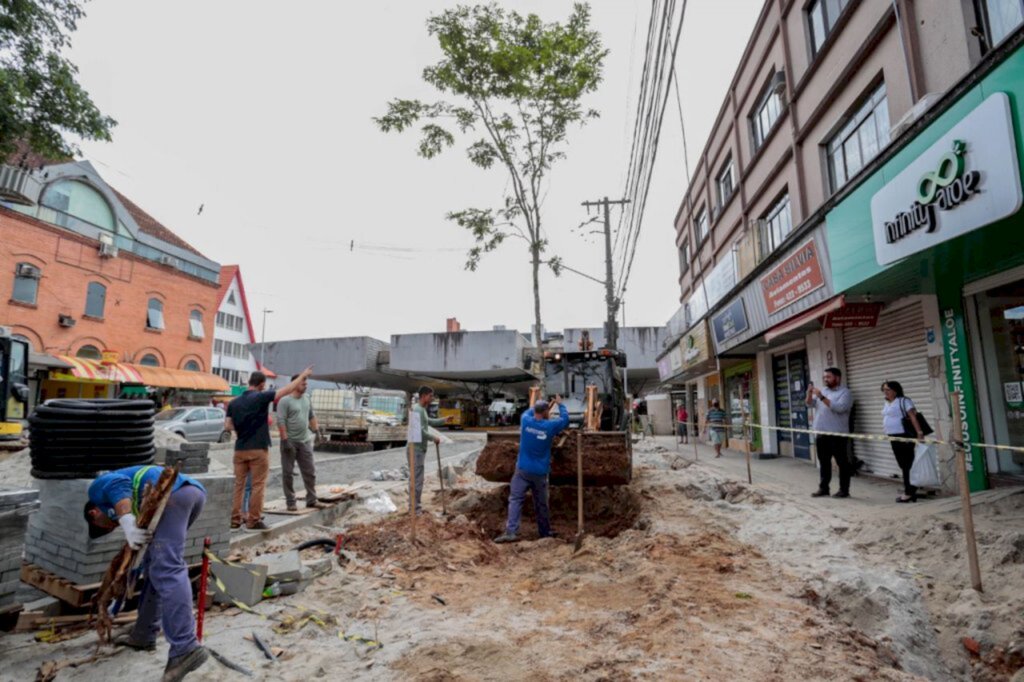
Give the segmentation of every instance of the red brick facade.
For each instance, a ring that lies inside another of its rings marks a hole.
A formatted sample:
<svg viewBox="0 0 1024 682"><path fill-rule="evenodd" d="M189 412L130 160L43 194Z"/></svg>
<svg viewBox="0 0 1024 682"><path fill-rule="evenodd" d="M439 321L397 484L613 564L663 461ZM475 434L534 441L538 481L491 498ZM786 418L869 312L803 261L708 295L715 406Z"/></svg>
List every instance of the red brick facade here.
<svg viewBox="0 0 1024 682"><path fill-rule="evenodd" d="M138 363L145 354L153 353L164 367L183 369L188 361L195 361L201 370L209 372L218 300L218 286L124 252L114 258L100 258L98 242L0 206L0 324L29 339L35 351L74 356L84 345L92 345L101 350L118 350L122 361ZM30 263L41 270L35 306L12 301L15 271L18 263ZM85 316L87 289L90 282L99 282L107 288L103 319L96 319ZM163 302L164 330L147 330L147 308L150 297ZM190 312L201 311L204 333L202 340L190 338ZM69 315L76 321L72 328L59 326L59 315Z"/></svg>

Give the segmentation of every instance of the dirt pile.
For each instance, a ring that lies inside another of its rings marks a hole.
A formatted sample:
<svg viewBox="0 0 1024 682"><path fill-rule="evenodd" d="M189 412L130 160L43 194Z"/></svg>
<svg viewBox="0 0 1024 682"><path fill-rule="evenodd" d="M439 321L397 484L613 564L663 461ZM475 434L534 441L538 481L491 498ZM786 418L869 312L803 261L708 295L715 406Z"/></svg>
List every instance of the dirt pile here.
<svg viewBox="0 0 1024 682"><path fill-rule="evenodd" d="M358 558L376 563L385 563L390 560L399 562L405 571L440 569L454 569L500 561L500 552L489 536L476 525L464 519L442 520L430 515L419 516L416 521L416 537L413 541L408 515L395 515L383 521L357 526L348 530L344 536L343 549L354 552Z"/></svg>
<svg viewBox="0 0 1024 682"><path fill-rule="evenodd" d="M574 485L577 481L577 443L582 436L584 485L591 486L622 485L632 480L631 458L625 435L620 433L581 432L573 430L556 436L552 444L551 470L549 478L551 485ZM486 480L494 482L509 482L514 474L518 451L518 433L510 434L498 434L489 440L476 462L476 473Z"/></svg>

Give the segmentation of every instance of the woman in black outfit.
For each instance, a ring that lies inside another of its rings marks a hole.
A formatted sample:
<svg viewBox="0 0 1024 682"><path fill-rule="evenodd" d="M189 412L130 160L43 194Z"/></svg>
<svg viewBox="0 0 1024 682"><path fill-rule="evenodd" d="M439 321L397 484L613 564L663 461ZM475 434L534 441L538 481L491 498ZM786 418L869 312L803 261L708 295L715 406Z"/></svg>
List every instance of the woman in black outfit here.
<svg viewBox="0 0 1024 682"><path fill-rule="evenodd" d="M886 435L904 437L908 435L904 432L903 418L909 418L919 441L923 440L924 434L917 418L917 412L912 401L904 395L902 386L896 381L886 381L881 388L886 401L881 412ZM917 502L917 488L910 483L910 471L915 459L915 443L904 441L891 441L891 446L898 464L902 471L904 486L904 494L895 500L899 503Z"/></svg>

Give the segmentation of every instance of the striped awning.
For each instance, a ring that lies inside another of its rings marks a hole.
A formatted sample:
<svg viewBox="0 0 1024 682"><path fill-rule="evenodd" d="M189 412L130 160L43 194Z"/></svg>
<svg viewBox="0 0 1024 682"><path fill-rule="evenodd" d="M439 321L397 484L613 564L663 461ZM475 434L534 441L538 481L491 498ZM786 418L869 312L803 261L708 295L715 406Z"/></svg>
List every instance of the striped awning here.
<svg viewBox="0 0 1024 682"><path fill-rule="evenodd" d="M130 365L141 376L138 382L152 387L169 388L226 393L230 391L230 387L226 380L217 375L205 372L140 365Z"/></svg>
<svg viewBox="0 0 1024 682"><path fill-rule="evenodd" d="M61 373L67 373L77 378L89 380L139 384L144 383L141 375L136 367L127 363L117 363L105 365L99 361L85 358L61 355L56 357L71 366L67 369L61 369Z"/></svg>

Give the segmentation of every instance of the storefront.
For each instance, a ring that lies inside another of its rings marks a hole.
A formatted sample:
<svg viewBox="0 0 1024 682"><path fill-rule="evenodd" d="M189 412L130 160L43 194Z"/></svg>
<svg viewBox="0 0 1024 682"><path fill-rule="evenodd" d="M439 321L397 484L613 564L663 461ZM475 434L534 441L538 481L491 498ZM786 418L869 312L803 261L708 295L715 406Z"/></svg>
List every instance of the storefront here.
<svg viewBox="0 0 1024 682"><path fill-rule="evenodd" d="M743 429L744 423L758 423L759 417L757 406L757 399L758 393L755 364L752 360L735 364L724 371L727 401L723 407L727 412L730 426L728 432L729 447L740 449L748 448L753 452L759 451L761 446L760 430Z"/></svg>
<svg viewBox="0 0 1024 682"><path fill-rule="evenodd" d="M1022 190L1020 159L1024 157L1019 133L1024 119L1018 105L1024 97L1024 50L996 55L958 85L925 116L930 119L912 138L897 141L896 149L886 152L877 171L865 178L827 214L828 243L835 286L850 299L879 301L885 304L876 329L846 330L845 350L850 383L858 382L858 427L871 388L867 383L896 378L943 435L950 428L952 393L959 394L971 490L987 488L990 476L1024 477L1024 458L1018 453L973 444L1024 446L1024 332L1024 249L1020 248ZM878 454L879 473L895 472L895 462ZM876 392L870 410L881 409Z"/></svg>
<svg viewBox="0 0 1024 682"><path fill-rule="evenodd" d="M783 429L788 428L805 429L809 427L809 410L805 401L808 382L810 381L806 348L801 343L800 347L772 354L772 389L774 393L774 424ZM777 434L778 451L780 455L789 456L807 460L811 460L811 446L809 434L779 430Z"/></svg>

